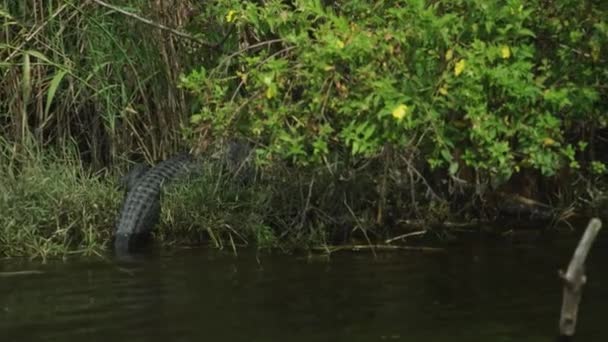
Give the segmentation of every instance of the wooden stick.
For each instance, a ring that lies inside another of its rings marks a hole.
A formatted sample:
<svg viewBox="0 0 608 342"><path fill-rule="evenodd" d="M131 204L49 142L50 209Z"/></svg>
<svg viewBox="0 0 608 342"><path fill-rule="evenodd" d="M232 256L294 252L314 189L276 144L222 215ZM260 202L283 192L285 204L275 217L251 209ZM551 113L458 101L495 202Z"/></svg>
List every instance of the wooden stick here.
<svg viewBox="0 0 608 342"><path fill-rule="evenodd" d="M385 240L385 244L389 244L397 240L401 240L406 238L409 237L414 236L423 235L427 233L427 230L422 230L418 231L411 232L404 234Z"/></svg>
<svg viewBox="0 0 608 342"><path fill-rule="evenodd" d="M561 269L558 273L564 284L563 293L563 299L559 324L559 334L558 341L571 341L575 333L577 318L578 308L582 294L582 288L586 281L584 266L585 260L594 241L602 225L600 220L592 217L578 245L565 273Z"/></svg>
<svg viewBox="0 0 608 342"><path fill-rule="evenodd" d="M316 251L320 251L329 254L334 252L343 251L350 251L354 252L371 250L372 251L405 251L428 252L442 252L445 250L441 248L428 247L422 246L409 246L387 245L379 245L353 245L333 246L313 247L312 249Z"/></svg>

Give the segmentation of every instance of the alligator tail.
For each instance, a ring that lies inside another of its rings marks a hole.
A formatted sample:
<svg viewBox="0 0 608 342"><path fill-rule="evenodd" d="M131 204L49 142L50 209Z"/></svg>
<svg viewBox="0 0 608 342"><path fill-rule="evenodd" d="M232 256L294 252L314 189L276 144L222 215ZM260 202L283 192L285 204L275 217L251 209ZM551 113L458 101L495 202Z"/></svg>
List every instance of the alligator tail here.
<svg viewBox="0 0 608 342"><path fill-rule="evenodd" d="M139 176L137 180L128 191L122 206L116 227L115 240L114 246L116 251L122 253L129 252L135 248L138 243L148 237L159 219L160 215L160 195L162 187L164 184L186 173L191 169L192 163L192 158L190 154L183 153L161 162L146 172Z"/></svg>

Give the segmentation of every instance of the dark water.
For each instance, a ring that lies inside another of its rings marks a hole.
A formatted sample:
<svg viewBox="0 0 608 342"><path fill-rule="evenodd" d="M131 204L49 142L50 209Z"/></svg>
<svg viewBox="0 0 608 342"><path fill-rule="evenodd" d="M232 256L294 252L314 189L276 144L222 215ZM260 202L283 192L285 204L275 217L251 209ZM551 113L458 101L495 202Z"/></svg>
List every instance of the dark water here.
<svg viewBox="0 0 608 342"><path fill-rule="evenodd" d="M295 255L273 255L242 251L239 255L203 249L184 250L168 255L149 256L130 262L100 259L59 261L42 264L11 260L0 261L0 271L41 270L43 274L0 276L0 341L358 341L551 341L556 330L561 297L561 286L556 277L556 270L566 264L572 253L576 240L526 243L476 241L449 247L446 253L432 254L392 252L377 255L344 253L326 259ZM601 236L588 261L589 282L585 288L578 328L578 341L608 341L608 333L605 318L608 314L608 274L603 261L608 259L608 240Z"/></svg>

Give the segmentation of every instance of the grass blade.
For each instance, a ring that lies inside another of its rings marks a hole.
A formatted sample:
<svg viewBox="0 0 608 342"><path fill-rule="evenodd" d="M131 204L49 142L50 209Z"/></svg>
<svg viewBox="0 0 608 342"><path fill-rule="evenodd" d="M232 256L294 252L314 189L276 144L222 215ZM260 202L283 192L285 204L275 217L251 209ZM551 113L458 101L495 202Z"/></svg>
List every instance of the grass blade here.
<svg viewBox="0 0 608 342"><path fill-rule="evenodd" d="M59 70L55 75L51 81L47 94L46 104L45 107L44 116L47 117L50 109L51 104L53 100L57 89L62 80L68 71L64 70Z"/></svg>

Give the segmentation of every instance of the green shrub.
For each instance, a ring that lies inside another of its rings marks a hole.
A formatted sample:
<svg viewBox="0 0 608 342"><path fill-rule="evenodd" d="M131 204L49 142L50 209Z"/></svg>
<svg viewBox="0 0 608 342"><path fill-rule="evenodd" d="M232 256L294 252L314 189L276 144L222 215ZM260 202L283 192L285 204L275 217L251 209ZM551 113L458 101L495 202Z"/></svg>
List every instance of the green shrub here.
<svg viewBox="0 0 608 342"><path fill-rule="evenodd" d="M464 163L502 183L523 168L537 169L548 177L564 167L579 168L588 129L606 127L606 86L608 79L605 57L608 44L608 9L597 2L507 0L503 1L337 1L330 6L316 0L248 2L224 0L209 8L205 16L224 19L227 25L237 25L238 36L228 43L227 51L216 67L199 69L183 78L183 85L199 97L201 110L191 118L194 127L220 135L238 132L262 143L257 160L263 163L278 157L294 161L302 165L323 163L330 154L346 149L354 156L367 157L375 155L386 145L419 148L431 168L445 168L454 175Z"/></svg>

